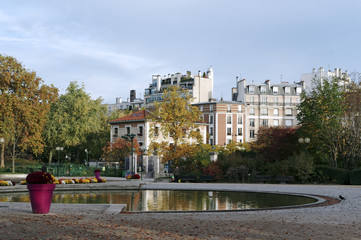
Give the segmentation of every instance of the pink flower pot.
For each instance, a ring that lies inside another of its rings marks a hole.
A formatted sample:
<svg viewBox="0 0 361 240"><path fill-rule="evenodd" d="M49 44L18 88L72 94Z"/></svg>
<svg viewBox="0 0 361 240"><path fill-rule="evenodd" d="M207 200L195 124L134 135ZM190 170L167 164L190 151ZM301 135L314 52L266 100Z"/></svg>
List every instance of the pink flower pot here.
<svg viewBox="0 0 361 240"><path fill-rule="evenodd" d="M99 179L100 177L100 172L94 172L96 178Z"/></svg>
<svg viewBox="0 0 361 240"><path fill-rule="evenodd" d="M29 191L30 199L33 213L38 214L45 214L49 213L50 208L52 200L53 192L56 186L56 184L28 184L27 187Z"/></svg>

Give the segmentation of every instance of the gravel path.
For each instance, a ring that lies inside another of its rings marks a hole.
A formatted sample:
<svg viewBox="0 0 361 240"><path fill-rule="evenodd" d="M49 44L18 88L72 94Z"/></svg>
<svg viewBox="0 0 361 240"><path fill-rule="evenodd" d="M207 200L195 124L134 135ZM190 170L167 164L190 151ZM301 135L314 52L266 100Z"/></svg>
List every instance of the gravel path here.
<svg viewBox="0 0 361 240"><path fill-rule="evenodd" d="M102 188L118 188L134 186L144 189L198 189L221 190L264 191L283 193L296 193L325 196L329 199L338 198L339 194L345 196L346 200L314 207L289 209L229 212L174 213L132 213L104 214L110 205L80 205L52 204L51 213L44 215L32 214L30 204L22 203L0 203L0 239L361 239L361 186L311 185L235 184L194 184L160 183L144 182L139 186L139 182L115 181L106 183Z"/></svg>

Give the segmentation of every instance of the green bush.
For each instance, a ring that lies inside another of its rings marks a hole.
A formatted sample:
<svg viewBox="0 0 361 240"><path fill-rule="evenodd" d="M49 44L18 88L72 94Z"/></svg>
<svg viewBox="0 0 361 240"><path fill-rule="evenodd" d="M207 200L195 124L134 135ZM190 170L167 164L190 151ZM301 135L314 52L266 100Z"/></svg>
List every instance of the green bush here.
<svg viewBox="0 0 361 240"><path fill-rule="evenodd" d="M361 185L361 169L357 169L350 172L350 184L355 185Z"/></svg>
<svg viewBox="0 0 361 240"><path fill-rule="evenodd" d="M321 183L325 183L344 184L350 184L350 171L345 169L338 168L332 167L325 165L316 165L314 171L314 181Z"/></svg>

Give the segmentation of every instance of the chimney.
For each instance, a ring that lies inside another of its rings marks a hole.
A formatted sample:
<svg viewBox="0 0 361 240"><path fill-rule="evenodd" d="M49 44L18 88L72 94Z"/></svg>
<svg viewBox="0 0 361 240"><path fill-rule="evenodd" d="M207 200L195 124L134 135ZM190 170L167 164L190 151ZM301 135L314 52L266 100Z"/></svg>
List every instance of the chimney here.
<svg viewBox="0 0 361 240"><path fill-rule="evenodd" d="M130 102L134 102L135 98L136 98L136 90L130 90Z"/></svg>

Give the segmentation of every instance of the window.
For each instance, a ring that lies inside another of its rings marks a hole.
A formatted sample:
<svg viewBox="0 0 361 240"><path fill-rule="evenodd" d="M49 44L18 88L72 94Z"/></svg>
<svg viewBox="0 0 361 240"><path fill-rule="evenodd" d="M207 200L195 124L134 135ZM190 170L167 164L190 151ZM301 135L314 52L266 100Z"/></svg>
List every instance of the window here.
<svg viewBox="0 0 361 240"><path fill-rule="evenodd" d="M279 127L279 121L280 120L277 119L273 120L273 126L277 127L278 125Z"/></svg>
<svg viewBox="0 0 361 240"><path fill-rule="evenodd" d="M261 111L261 115L265 115L264 116L268 115L268 109L266 108L262 108Z"/></svg>
<svg viewBox="0 0 361 240"><path fill-rule="evenodd" d="M254 108L250 108L250 113L249 111L250 115L255 115L255 109Z"/></svg>
<svg viewBox="0 0 361 240"><path fill-rule="evenodd" d="M262 105L266 105L267 103L267 97L261 97L261 103Z"/></svg>
<svg viewBox="0 0 361 240"><path fill-rule="evenodd" d="M209 123L212 124L214 123L214 117L215 116L211 115L209 117Z"/></svg>
<svg viewBox="0 0 361 240"><path fill-rule="evenodd" d="M286 110L285 108L285 115L288 116L292 116L292 109L291 108L287 108Z"/></svg>
<svg viewBox="0 0 361 240"><path fill-rule="evenodd" d="M274 105L278 105L278 97L275 97L274 100Z"/></svg>
<svg viewBox="0 0 361 240"><path fill-rule="evenodd" d="M254 86L249 86L249 94L254 94Z"/></svg>
<svg viewBox="0 0 361 240"><path fill-rule="evenodd" d="M261 119L261 126L268 126L268 120L266 119Z"/></svg>
<svg viewBox="0 0 361 240"><path fill-rule="evenodd" d="M266 86L261 86L261 94L265 94L266 92Z"/></svg>
<svg viewBox="0 0 361 240"><path fill-rule="evenodd" d="M288 95L290 94L290 87L285 87L285 94Z"/></svg>
<svg viewBox="0 0 361 240"><path fill-rule="evenodd" d="M213 112L213 105L210 105L210 112Z"/></svg>
<svg viewBox="0 0 361 240"><path fill-rule="evenodd" d="M242 136L242 128L238 128L237 131L238 136Z"/></svg>
<svg viewBox="0 0 361 240"><path fill-rule="evenodd" d="M285 126L287 127L291 127L292 125L292 120L285 120Z"/></svg>
<svg viewBox="0 0 361 240"><path fill-rule="evenodd" d="M227 128L227 135L230 136L231 134L231 128Z"/></svg>
<svg viewBox="0 0 361 240"><path fill-rule="evenodd" d="M159 133L159 127L155 127L154 132L154 136L157 137Z"/></svg>
<svg viewBox="0 0 361 240"><path fill-rule="evenodd" d="M200 106L200 111L203 112L203 106Z"/></svg>
<svg viewBox="0 0 361 240"><path fill-rule="evenodd" d="M209 135L212 136L213 136L213 127L210 127L209 130Z"/></svg>
<svg viewBox="0 0 361 240"><path fill-rule="evenodd" d="M238 112L242 112L242 105L238 105Z"/></svg>
<svg viewBox="0 0 361 240"><path fill-rule="evenodd" d="M126 127L126 130L127 134L130 134L130 127Z"/></svg>
<svg viewBox="0 0 361 240"><path fill-rule="evenodd" d="M278 116L279 114L279 109L275 108L274 110L273 108L273 114L274 116Z"/></svg>
<svg viewBox="0 0 361 240"><path fill-rule="evenodd" d="M300 95L302 91L301 87L297 87L296 90L296 94L299 95Z"/></svg>
<svg viewBox="0 0 361 240"><path fill-rule="evenodd" d="M254 138L255 136L255 131L254 130L250 130L250 138Z"/></svg>
<svg viewBox="0 0 361 240"><path fill-rule="evenodd" d="M143 136L143 126L139 126L139 131L138 135L141 136Z"/></svg>
<svg viewBox="0 0 361 240"><path fill-rule="evenodd" d="M251 127L255 127L255 119L250 119L250 125Z"/></svg>
<svg viewBox="0 0 361 240"><path fill-rule="evenodd" d="M238 120L237 118L238 121L237 122L238 124L242 124L242 116L240 115L238 115Z"/></svg>
<svg viewBox="0 0 361 240"><path fill-rule="evenodd" d="M114 136L112 137L118 137L118 128L114 128Z"/></svg>
<svg viewBox="0 0 361 240"><path fill-rule="evenodd" d="M250 104L252 104L253 105L255 101L254 102L254 97L250 97L249 100Z"/></svg>
<svg viewBox="0 0 361 240"><path fill-rule="evenodd" d="M231 105L227 105L227 112L231 112Z"/></svg>
<svg viewBox="0 0 361 240"><path fill-rule="evenodd" d="M229 115L227 117L227 124L231 124L232 122L232 117L233 116Z"/></svg>
<svg viewBox="0 0 361 240"><path fill-rule="evenodd" d="M292 102L291 97L286 97L285 100L285 104L287 105L291 105Z"/></svg>
<svg viewBox="0 0 361 240"><path fill-rule="evenodd" d="M213 139L210 139L209 143L210 141L210 145L214 145Z"/></svg>
<svg viewBox="0 0 361 240"><path fill-rule="evenodd" d="M273 87L273 94L277 95L278 93L278 87Z"/></svg>

